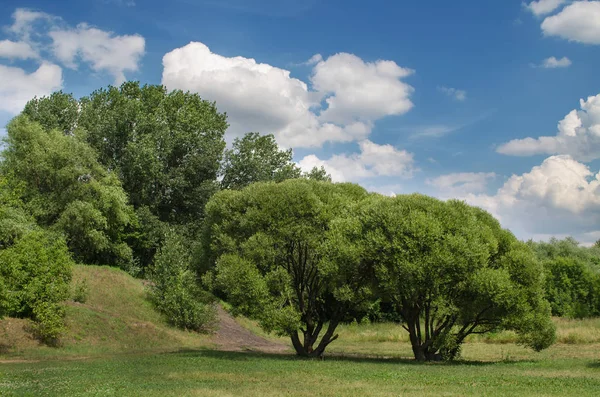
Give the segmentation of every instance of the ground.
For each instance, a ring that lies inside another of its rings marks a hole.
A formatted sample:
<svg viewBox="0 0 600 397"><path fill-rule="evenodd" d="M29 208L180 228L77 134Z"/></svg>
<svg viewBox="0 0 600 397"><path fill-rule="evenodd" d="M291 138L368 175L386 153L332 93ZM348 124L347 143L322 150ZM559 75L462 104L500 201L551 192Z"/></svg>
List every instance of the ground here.
<svg viewBox="0 0 600 397"><path fill-rule="evenodd" d="M67 313L68 331L60 348L41 347L27 332L28 321L8 318L0 322L0 396L250 396L431 395L439 396L488 395L596 396L600 387L600 319L578 320L555 319L558 329L558 343L543 352L536 353L515 344L515 336L509 332L473 338L465 344L461 361L454 363L417 363L413 361L405 332L395 324L357 324L340 326L340 338L330 346L324 360L296 359L287 339L264 334L253 321L243 318L234 318L219 307L219 327L215 333L204 335L171 328L149 303L142 283L115 269L91 266L76 268L74 282L88 281L90 292L86 303L69 302Z"/></svg>

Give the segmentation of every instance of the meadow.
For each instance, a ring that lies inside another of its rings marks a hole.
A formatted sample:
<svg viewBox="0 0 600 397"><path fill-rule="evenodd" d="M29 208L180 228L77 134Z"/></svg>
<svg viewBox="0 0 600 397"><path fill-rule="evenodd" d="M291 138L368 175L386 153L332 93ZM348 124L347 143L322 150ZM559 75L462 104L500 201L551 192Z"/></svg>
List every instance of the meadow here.
<svg viewBox="0 0 600 397"><path fill-rule="evenodd" d="M23 320L7 319L0 322L0 332L4 346L0 354L0 396L276 396L283 395L308 396L467 395L564 395L593 396L600 390L600 319L574 320L554 319L558 329L558 343L539 353L517 346L513 333L501 333L471 338L464 346L461 360L451 363L418 363L413 360L405 332L395 324L352 324L340 326L339 339L332 343L323 360L296 358L292 350L269 354L242 347L239 351L222 351L213 336L181 331L170 327L146 300L143 283L112 267L78 266L75 270L75 283L88 279L90 295L84 304L70 302L67 314L69 330L60 348L42 347L15 328ZM250 319L236 318L237 323L272 342L289 345L288 340L265 334Z"/></svg>

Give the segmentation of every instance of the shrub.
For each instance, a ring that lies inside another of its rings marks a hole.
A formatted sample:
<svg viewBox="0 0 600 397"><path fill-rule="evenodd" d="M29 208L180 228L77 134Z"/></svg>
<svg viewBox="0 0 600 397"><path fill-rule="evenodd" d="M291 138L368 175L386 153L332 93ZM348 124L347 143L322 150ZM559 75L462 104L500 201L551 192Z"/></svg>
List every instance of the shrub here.
<svg viewBox="0 0 600 397"><path fill-rule="evenodd" d="M34 321L34 330L37 336L43 341L50 344L56 343L60 335L64 330L64 310L63 303L69 296L69 285L71 278L72 261L65 242L60 236L41 230L35 230L25 235L13 245L0 251L0 279L4 283L5 294L4 305L8 315L17 317L30 318Z"/></svg>
<svg viewBox="0 0 600 397"><path fill-rule="evenodd" d="M81 303L86 303L87 300L89 295L89 286L87 282L87 279L82 279L82 280L74 285L72 295L72 299L74 302Z"/></svg>
<svg viewBox="0 0 600 397"><path fill-rule="evenodd" d="M216 313L209 294L202 290L197 282L195 274L190 265L191 257L181 236L172 231L167 234L164 244L155 257L154 264L151 269L150 274L151 283L150 290L151 299L156 306L167 318L168 322L177 327L195 331L206 331L212 327L216 318Z"/></svg>

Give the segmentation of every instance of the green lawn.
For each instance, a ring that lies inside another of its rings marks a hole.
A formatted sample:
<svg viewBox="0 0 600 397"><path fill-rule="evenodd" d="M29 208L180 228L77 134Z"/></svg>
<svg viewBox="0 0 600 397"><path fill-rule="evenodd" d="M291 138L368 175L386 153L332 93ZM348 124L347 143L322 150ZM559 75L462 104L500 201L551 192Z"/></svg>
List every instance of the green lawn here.
<svg viewBox="0 0 600 397"><path fill-rule="evenodd" d="M589 396L598 395L600 388L600 361L591 359L545 359L538 361L527 360L508 362L474 362L418 364L410 360L394 359L328 357L323 361L297 359L289 355L267 355L200 350L196 351L147 355L125 355L93 359L0 364L0 394L8 396L18 395L43 396L195 396L272 396L287 395L310 396L329 396L350 395L359 396L408 395L548 395L568 395Z"/></svg>
<svg viewBox="0 0 600 397"><path fill-rule="evenodd" d="M176 330L169 326L147 301L142 282L114 269L93 266L75 268L75 279L88 279L90 294L85 304L69 303L67 314L68 331L60 348L42 347L23 331L24 320L8 319L0 321L0 396L276 396L284 395L305 396L462 395L553 395L600 396L600 319L576 320L556 319L558 343L543 352L536 353L515 344L515 335L508 332L470 338L463 348L462 362L420 364L413 361L405 332L396 324L343 325L339 327L340 338L331 344L323 361L297 359L291 354L274 355L214 351L215 342L208 336ZM289 339L264 334L253 321L239 317L238 322L258 334L289 344Z"/></svg>

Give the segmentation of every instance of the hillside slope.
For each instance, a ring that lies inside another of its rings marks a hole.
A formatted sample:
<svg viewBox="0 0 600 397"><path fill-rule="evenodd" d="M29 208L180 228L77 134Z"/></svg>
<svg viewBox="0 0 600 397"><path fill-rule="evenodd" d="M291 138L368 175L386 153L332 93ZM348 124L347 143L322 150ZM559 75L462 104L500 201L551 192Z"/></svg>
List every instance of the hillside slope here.
<svg viewBox="0 0 600 397"><path fill-rule="evenodd" d="M209 348L215 346L214 337L176 329L168 325L162 315L156 311L148 300L143 282L118 269L98 266L75 266L73 273L73 286L85 279L89 290L86 303L67 302L66 322L68 330L62 339L62 346L58 348L40 346L27 330L30 323L26 320L9 318L0 321L0 354L7 356L23 356L32 357L97 354L121 352L157 351L197 348Z"/></svg>

